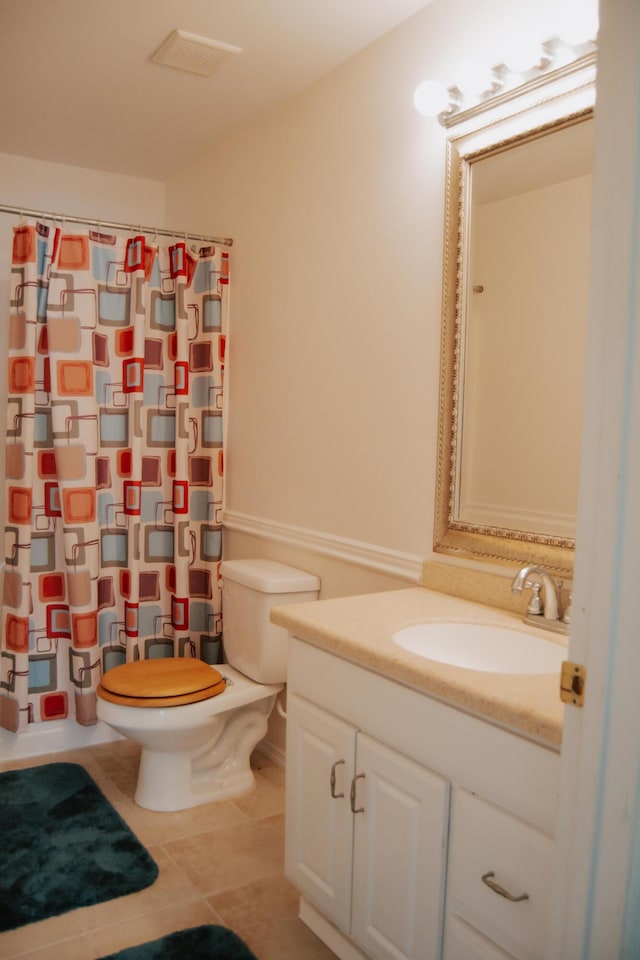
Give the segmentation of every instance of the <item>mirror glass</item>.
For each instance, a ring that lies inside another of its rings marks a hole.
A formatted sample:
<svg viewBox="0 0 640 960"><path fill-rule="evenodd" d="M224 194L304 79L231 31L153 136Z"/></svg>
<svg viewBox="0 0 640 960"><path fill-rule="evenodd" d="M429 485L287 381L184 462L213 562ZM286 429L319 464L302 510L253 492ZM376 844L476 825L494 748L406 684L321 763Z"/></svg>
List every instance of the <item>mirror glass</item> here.
<svg viewBox="0 0 640 960"><path fill-rule="evenodd" d="M575 540L588 294L594 124L592 104L566 114L559 103L549 118L536 102L527 124L527 110L517 111L517 130L498 121L486 125L477 117L472 130L449 139L439 458L435 550L490 559L536 562L570 573Z"/></svg>
<svg viewBox="0 0 640 960"><path fill-rule="evenodd" d="M575 538L588 287L593 143L593 118L527 141L472 163L470 171L469 264L464 316L464 349L458 465L456 518L462 521L567 538Z"/></svg>

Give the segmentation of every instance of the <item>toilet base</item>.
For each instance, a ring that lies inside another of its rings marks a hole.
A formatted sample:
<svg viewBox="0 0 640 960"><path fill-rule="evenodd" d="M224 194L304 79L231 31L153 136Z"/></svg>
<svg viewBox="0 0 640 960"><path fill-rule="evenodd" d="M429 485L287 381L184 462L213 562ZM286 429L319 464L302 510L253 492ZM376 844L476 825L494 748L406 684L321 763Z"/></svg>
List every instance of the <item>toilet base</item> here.
<svg viewBox="0 0 640 960"><path fill-rule="evenodd" d="M271 695L240 711L225 712L216 717L211 736L207 742L190 752L183 750L170 751L142 748L135 799L138 805L154 811L167 812L190 808L204 803L240 796L250 791L256 783L250 764L251 753L267 733L268 719L275 703L276 695Z"/></svg>
<svg viewBox="0 0 640 960"><path fill-rule="evenodd" d="M204 803L240 796L250 791L255 784L255 778L249 764L232 771L219 770L210 778L198 781L192 770L193 762L191 757L181 752L163 753L142 749L137 785L134 799L139 806L153 811L168 812L191 808ZM262 737L258 737L257 744Z"/></svg>
<svg viewBox="0 0 640 960"><path fill-rule="evenodd" d="M201 804L242 795L251 790L255 782L250 763L251 753L267 733L268 719L283 684L257 684L226 665L220 666L228 686L222 694L199 702L173 707L133 707L111 702L98 697L98 717L142 748L135 799L137 805L153 811L168 812L191 808Z"/></svg>

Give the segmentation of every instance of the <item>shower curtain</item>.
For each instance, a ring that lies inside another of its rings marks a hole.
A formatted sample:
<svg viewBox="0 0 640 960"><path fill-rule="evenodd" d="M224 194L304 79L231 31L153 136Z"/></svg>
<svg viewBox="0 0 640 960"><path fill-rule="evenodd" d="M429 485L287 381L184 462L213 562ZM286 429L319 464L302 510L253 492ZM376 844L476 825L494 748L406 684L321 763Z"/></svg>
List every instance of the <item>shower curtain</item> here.
<svg viewBox="0 0 640 960"><path fill-rule="evenodd" d="M96 722L96 687L103 672L126 661L169 656L198 657L211 664L221 661L221 623L218 566L221 556L223 446L222 407L228 308L228 253L214 246L188 245L186 238L162 246L142 235L125 237L92 231L69 231L37 221L14 228L9 339L6 456L6 515L0 685L0 725L17 733L31 723L72 717L85 726Z"/></svg>

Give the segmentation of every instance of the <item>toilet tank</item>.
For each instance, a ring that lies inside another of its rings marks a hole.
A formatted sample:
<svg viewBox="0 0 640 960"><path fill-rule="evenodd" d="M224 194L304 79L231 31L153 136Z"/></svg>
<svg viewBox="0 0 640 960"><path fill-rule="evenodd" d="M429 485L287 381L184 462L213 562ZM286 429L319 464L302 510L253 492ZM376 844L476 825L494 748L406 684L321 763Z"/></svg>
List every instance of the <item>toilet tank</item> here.
<svg viewBox="0 0 640 960"><path fill-rule="evenodd" d="M223 642L226 661L245 675L260 683L284 683L287 675L288 635L286 629L269 622L270 609L275 606L317 600L321 581L316 576L287 565L267 559L222 560L220 570L223 580L222 587Z"/></svg>

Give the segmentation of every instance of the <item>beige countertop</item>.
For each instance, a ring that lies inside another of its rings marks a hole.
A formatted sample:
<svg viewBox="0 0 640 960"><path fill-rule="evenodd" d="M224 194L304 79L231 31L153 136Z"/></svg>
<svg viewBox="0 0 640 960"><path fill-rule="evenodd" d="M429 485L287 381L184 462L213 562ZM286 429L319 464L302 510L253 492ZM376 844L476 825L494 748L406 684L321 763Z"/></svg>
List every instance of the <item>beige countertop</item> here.
<svg viewBox="0 0 640 960"><path fill-rule="evenodd" d="M563 705L559 699L559 675L501 674L463 668L430 660L404 650L392 641L392 636L398 629L420 623L448 621L489 624L536 634L567 647L567 637L525 625L519 616L490 607L422 588L400 590L274 607L271 612L272 621L288 630L294 635L335 655L505 727L548 745L559 747L562 735Z"/></svg>

